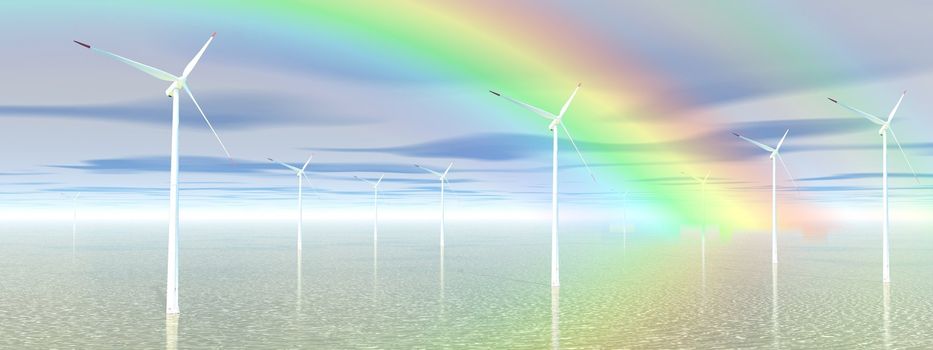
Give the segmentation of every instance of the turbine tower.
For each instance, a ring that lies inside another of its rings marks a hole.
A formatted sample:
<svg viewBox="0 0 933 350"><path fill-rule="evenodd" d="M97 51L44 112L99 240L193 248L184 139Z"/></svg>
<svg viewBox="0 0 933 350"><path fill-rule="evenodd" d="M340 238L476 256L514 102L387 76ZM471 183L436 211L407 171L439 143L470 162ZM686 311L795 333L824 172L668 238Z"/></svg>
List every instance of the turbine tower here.
<svg viewBox="0 0 933 350"><path fill-rule="evenodd" d="M300 257L302 250L302 231L303 221L302 198L302 179L308 182L310 187L310 180L308 180L305 174L305 170L309 164L313 156L313 153L300 169L289 164L277 161L271 158L266 158L271 162L279 164L294 171L297 177L298 191L298 204L297 208L298 212L297 225L297 241L296 245L297 249L297 253Z"/></svg>
<svg viewBox="0 0 933 350"><path fill-rule="evenodd" d="M381 182L385 174L382 174L379 179L374 182L355 176L354 177L359 180L365 182L373 187L374 195L374 216L373 223L374 227L373 240L374 246L377 242L378 238L378 186Z"/></svg>
<svg viewBox="0 0 933 350"><path fill-rule="evenodd" d="M596 179L572 138L566 126L562 123L562 119L575 95L582 84L578 84L557 115L556 115L520 101L490 90L490 93L503 98L524 108L531 111L540 116L551 121L548 128L552 135L552 206L551 255L551 287L559 287L559 261L558 238L558 210L557 189L558 183L557 179L558 175L558 125L562 128L570 141L593 180L596 183Z"/></svg>
<svg viewBox="0 0 933 350"><path fill-rule="evenodd" d="M442 249L445 245L445 235L444 231L445 223L445 215L444 194L445 182L449 182L447 178L447 175L453 164L453 162L451 162L445 171L442 173L426 168L417 164L415 166L428 172L439 176L440 181L441 205L441 217L440 240L440 246Z"/></svg>
<svg viewBox="0 0 933 350"><path fill-rule="evenodd" d="M73 258L76 250L76 231L77 209L77 200L81 194L80 192L72 195L73 213L73 217L72 248Z"/></svg>
<svg viewBox="0 0 933 350"><path fill-rule="evenodd" d="M177 239L178 221L178 198L177 194L178 164L178 147L179 107L178 92L183 89L195 105L228 158L230 158L229 153L196 100L186 80L217 33L213 33L191 61L186 66L181 76L176 76L159 69L140 63L78 41L73 41L77 44L94 52L129 65L158 79L172 83L165 91L166 95L172 99L172 124L170 170L169 209L170 215L168 233L168 251L166 301L166 314L179 314L178 299L178 243Z"/></svg>
<svg viewBox="0 0 933 350"><path fill-rule="evenodd" d="M884 285L890 283L889 244L889 219L888 196L888 187L887 182L888 178L887 165L887 136L889 131L914 176L915 180L919 183L917 176L894 132L890 125L893 118L907 91L904 91L895 105L889 114L886 121L873 115L842 103L830 97L829 100L864 117L875 124L880 125L879 134L882 138L882 200L883 212L882 239L883 281Z"/></svg>
<svg viewBox="0 0 933 350"><path fill-rule="evenodd" d="M739 134L733 132L734 135L770 153L769 157L771 161L772 169L772 255L772 264L778 264L777 249L777 238L776 234L777 230L776 211L776 160L780 161L782 166L791 180L794 181L781 156L779 150L783 143L790 129L787 129L775 148L773 148Z"/></svg>

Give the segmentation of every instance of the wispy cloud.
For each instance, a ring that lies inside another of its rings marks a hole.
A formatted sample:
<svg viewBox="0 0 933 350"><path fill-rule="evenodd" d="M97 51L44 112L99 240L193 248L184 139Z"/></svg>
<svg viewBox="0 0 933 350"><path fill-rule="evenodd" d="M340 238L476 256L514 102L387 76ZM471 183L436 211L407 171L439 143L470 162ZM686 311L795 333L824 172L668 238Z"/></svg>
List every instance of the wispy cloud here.
<svg viewBox="0 0 933 350"><path fill-rule="evenodd" d="M797 179L797 181L803 182L818 181L858 180L859 179L881 179L881 172L862 172L860 173L843 173L825 176L813 177L808 177ZM894 172L892 173L888 173L888 176L894 178L904 178L913 179L915 174L903 172ZM933 174L927 173L921 173L916 175L919 178L933 178Z"/></svg>
<svg viewBox="0 0 933 350"><path fill-rule="evenodd" d="M292 171L279 165L267 161L236 159L231 160L223 157L189 156L180 156L179 161L179 166L182 172L207 173L268 173L272 174L279 173L286 174ZM166 156L143 156L141 157L132 157L84 160L79 164L63 164L47 165L48 167L57 168L82 170L97 173L120 173L169 172L170 158ZM420 174L425 172L411 164L397 163L318 163L312 162L307 169L309 173L383 173ZM290 163L298 168L304 164ZM383 181L404 181L395 179L387 179ZM417 183L421 180L405 180ZM464 180L450 179L455 182Z"/></svg>
<svg viewBox="0 0 933 350"><path fill-rule="evenodd" d="M371 123L376 119L359 115L306 109L307 101L259 92L230 93L198 95L199 102L214 126L220 129L238 129L266 125L297 124L320 125L351 125ZM110 104L86 105L12 105L0 106L0 117L13 117L32 116L125 121L128 122L170 124L171 102L166 98L161 98ZM181 125L188 127L204 127L204 122L193 104L187 97L183 95L181 105Z"/></svg>

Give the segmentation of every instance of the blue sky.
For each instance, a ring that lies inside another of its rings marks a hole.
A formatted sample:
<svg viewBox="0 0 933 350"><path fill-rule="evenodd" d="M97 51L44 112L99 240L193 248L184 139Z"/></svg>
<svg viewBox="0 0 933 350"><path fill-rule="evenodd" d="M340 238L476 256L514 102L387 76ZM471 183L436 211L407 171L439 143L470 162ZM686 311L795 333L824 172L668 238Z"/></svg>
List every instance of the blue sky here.
<svg viewBox="0 0 933 350"><path fill-rule="evenodd" d="M191 86L234 158L227 161L188 98L182 98L181 161L183 202L206 207L214 203L254 203L289 208L294 198L294 177L286 170L264 160L269 157L296 164L315 153L310 169L318 200L348 206L369 204L370 190L352 176L374 178L386 172L385 199L398 205L427 206L435 195L437 179L413 167L417 163L440 170L453 160L452 191L460 200L478 206L516 202L537 209L550 198L549 137L545 125L533 130L508 118L525 118L482 91L426 66L423 71L388 67L402 57L368 58L324 33L309 35L300 44L249 36L251 23L231 23L212 16L202 23L173 23L167 13L158 12L139 18L96 18L92 9L107 5L91 1L74 17L75 8L37 1L34 6L11 6L0 14L0 30L8 47L18 48L0 57L7 83L0 86L0 148L5 150L0 168L0 200L6 208L43 207L60 200L58 193L80 191L88 201L134 201L160 208L167 197L170 105L162 93L165 84L73 45L76 38L175 73L180 70L213 30L220 33L191 77ZM658 121L636 116L627 121L672 125L711 115L701 133L649 142L627 142L626 138L577 140L596 172L646 164L596 161L593 155L616 152L659 153L701 145L697 167L719 168L745 162L760 162L761 172L713 175L714 180L735 191L760 191L769 186L767 155L729 135L733 131L774 144L784 129L792 129L784 153L806 199L846 207L849 198L876 196L880 158L875 126L824 100L833 95L867 111L885 116L903 89L909 90L894 127L922 181L914 182L893 142L889 148L893 198L927 204L932 167L929 111L933 110L933 52L926 34L933 5L921 2L896 4L839 2L764 4L775 18L768 22L754 17L719 25L716 3L707 10L688 14L669 4L574 4L556 0L547 6L566 10L566 16L589 23L589 31L619 45L608 49L624 52L678 79L668 92L691 103ZM567 202L583 206L611 204L624 182L593 184L567 141L561 140L562 186ZM794 56L767 56L773 46L794 38L810 40L809 50ZM628 179L633 182L658 182L687 188L691 182L674 174ZM501 112L502 124L476 123L476 115L493 109ZM634 198L648 201L652 193L638 193ZM333 49L310 54L308 47ZM782 66L806 67L790 71Z"/></svg>

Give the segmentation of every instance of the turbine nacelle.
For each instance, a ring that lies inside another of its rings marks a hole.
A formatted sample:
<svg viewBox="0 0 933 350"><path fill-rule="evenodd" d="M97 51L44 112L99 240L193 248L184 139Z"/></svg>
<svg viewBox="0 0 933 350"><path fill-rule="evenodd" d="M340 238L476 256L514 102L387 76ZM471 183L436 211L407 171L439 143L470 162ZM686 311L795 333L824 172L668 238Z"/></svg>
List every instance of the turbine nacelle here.
<svg viewBox="0 0 933 350"><path fill-rule="evenodd" d="M890 124L886 123L878 130L879 136L883 136L887 131L889 129L889 125Z"/></svg>
<svg viewBox="0 0 933 350"><path fill-rule="evenodd" d="M168 98L174 97L174 93L184 88L185 84L184 80L180 79L179 79L175 81L165 90L165 93Z"/></svg>
<svg viewBox="0 0 933 350"><path fill-rule="evenodd" d="M549 124L548 129L548 130L552 132L556 132L558 124L560 124L560 119L558 118L556 119L555 119Z"/></svg>

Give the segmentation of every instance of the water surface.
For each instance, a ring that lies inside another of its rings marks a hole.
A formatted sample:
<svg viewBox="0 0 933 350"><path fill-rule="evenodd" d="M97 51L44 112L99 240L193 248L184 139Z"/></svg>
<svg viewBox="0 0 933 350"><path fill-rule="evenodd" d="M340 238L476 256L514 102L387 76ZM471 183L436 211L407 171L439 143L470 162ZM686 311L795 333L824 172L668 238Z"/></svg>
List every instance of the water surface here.
<svg viewBox="0 0 933 350"><path fill-rule="evenodd" d="M81 223L75 252L72 256L70 223L6 223L0 229L0 348L82 348L546 348L933 348L933 256L933 240L918 229L899 228L892 236L892 284L886 289L880 282L880 236L869 229L841 230L815 240L791 233L780 235L780 264L772 269L768 234L738 232L728 237L707 229L705 260L698 228L669 232L628 231L627 238L603 225L563 224L561 235L561 288L549 287L549 226L450 223L445 250L438 247L437 228L433 223L383 223L377 247L373 245L370 223L306 223L304 248L300 261L296 255L293 224L285 222L183 223L180 239L180 316L165 317L165 223Z"/></svg>

